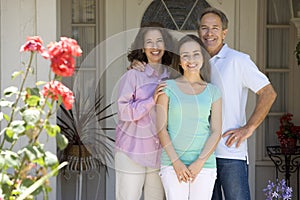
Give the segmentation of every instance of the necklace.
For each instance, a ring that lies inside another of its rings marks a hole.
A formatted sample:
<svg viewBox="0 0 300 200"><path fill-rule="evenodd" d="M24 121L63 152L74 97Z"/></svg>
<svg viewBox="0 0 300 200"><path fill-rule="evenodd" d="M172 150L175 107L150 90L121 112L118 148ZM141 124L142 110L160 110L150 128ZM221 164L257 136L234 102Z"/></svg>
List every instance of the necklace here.
<svg viewBox="0 0 300 200"><path fill-rule="evenodd" d="M194 82L189 84L194 85L206 86L208 84L206 83Z"/></svg>
<svg viewBox="0 0 300 200"><path fill-rule="evenodd" d="M192 86L196 86L198 85L203 86L207 86L207 82L200 80L196 80L198 81L191 82L186 78L183 76L182 77L177 79L177 80L183 84L188 84Z"/></svg>
<svg viewBox="0 0 300 200"><path fill-rule="evenodd" d="M193 5L191 9L185 19L182 25L180 26L182 27L179 27L174 18L172 14L168 8L165 2L163 1L165 0L161 0L161 1L170 17L171 17L172 22L173 22L177 29L178 30L182 30L182 29L190 16L193 11L199 0L196 0Z"/></svg>

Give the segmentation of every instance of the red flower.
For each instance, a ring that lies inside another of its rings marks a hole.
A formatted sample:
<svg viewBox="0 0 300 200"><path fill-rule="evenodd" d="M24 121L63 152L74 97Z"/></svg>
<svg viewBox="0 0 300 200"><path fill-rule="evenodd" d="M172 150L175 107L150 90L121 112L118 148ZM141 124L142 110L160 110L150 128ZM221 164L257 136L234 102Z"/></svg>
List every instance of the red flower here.
<svg viewBox="0 0 300 200"><path fill-rule="evenodd" d="M82 52L82 51L76 40L75 40L71 38L63 37L59 38L61 39L62 45L65 49L68 49L68 51L72 52L72 56L79 57L77 56L81 56Z"/></svg>
<svg viewBox="0 0 300 200"><path fill-rule="evenodd" d="M73 72L74 74L75 66L75 59L71 56L68 54L62 54L64 55L53 57L51 60L51 68L54 73L60 76L72 76Z"/></svg>
<svg viewBox="0 0 300 200"><path fill-rule="evenodd" d="M280 119L280 128L276 133L280 142L285 139L290 138L295 138L295 139L299 138L300 134L300 130L298 126L296 126L292 123L292 119L293 115L291 113L287 113L283 115L282 115Z"/></svg>
<svg viewBox="0 0 300 200"><path fill-rule="evenodd" d="M26 42L25 44L21 46L20 51L20 52L31 51L33 52L36 51L40 53L43 53L45 49L42 45L43 43L42 39L38 36L30 36L32 37L27 37Z"/></svg>
<svg viewBox="0 0 300 200"><path fill-rule="evenodd" d="M44 87L42 91L42 93L45 97L49 96L51 98L55 100L58 100L60 96L62 99L62 101L66 109L68 110L72 108L72 104L74 103L74 96L72 91L61 83L62 82L56 81L50 81L52 82L48 82Z"/></svg>
<svg viewBox="0 0 300 200"><path fill-rule="evenodd" d="M50 58L51 64L51 68L54 73L60 76L70 76L74 73L75 67L75 61L74 56L77 56L76 57L81 55L82 51L76 40L70 38L62 37L61 36L61 41L53 43L51 43L47 46L48 48L48 52L43 53L44 58Z"/></svg>

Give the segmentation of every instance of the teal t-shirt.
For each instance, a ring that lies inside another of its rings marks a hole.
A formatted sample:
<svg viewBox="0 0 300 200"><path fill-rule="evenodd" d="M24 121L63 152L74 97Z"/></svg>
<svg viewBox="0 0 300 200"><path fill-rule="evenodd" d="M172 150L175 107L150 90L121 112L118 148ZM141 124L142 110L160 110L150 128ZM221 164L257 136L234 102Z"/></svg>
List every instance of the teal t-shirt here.
<svg viewBox="0 0 300 200"><path fill-rule="evenodd" d="M210 134L210 125L209 120L212 103L220 98L221 94L218 88L212 84L208 84L202 93L195 95L184 94L178 87L175 80L166 80L167 86L164 93L169 97L168 114L168 122L167 129L176 152L182 162L187 166L194 162L199 156ZM216 168L216 161L214 152L205 163L204 168ZM162 151L161 163L164 167L172 164L166 152Z"/></svg>

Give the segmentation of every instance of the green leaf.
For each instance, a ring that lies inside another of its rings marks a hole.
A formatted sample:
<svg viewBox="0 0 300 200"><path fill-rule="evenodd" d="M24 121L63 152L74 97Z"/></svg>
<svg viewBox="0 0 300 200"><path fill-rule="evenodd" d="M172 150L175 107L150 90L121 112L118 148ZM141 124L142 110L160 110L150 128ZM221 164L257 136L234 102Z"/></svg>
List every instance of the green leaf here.
<svg viewBox="0 0 300 200"><path fill-rule="evenodd" d="M12 137L9 137L6 133L5 135L5 141L10 142L8 143L12 143L16 140L12 139L16 137L14 135L16 135L15 133ZM7 129L6 132L7 134Z"/></svg>
<svg viewBox="0 0 300 200"><path fill-rule="evenodd" d="M38 148L40 147L34 146L29 145L27 146L23 149L18 152L20 154L22 154L24 152L28 159L32 161L37 160L43 157L44 155L43 149Z"/></svg>
<svg viewBox="0 0 300 200"><path fill-rule="evenodd" d="M43 193L44 193L45 200L48 200L48 198L49 200L48 195L52 190L51 186L47 185L44 185L43 189L44 189ZM46 196L47 194L47 198Z"/></svg>
<svg viewBox="0 0 300 200"><path fill-rule="evenodd" d="M27 100L26 98L26 102L30 107L34 107L38 106L40 99L40 97L38 96L30 96Z"/></svg>
<svg viewBox="0 0 300 200"><path fill-rule="evenodd" d="M13 185L13 181L11 181L8 175L4 173L0 173L0 183L4 183L8 185ZM2 186L3 188L3 185Z"/></svg>
<svg viewBox="0 0 300 200"><path fill-rule="evenodd" d="M40 158L39 158L33 161L33 162L39 164L37 165L44 166L45 165L44 160L44 158L42 157Z"/></svg>
<svg viewBox="0 0 300 200"><path fill-rule="evenodd" d="M5 165L5 161L4 157L0 154L0 169L3 169Z"/></svg>
<svg viewBox="0 0 300 200"><path fill-rule="evenodd" d="M61 130L59 126L57 125L52 125L52 129L53 128L55 132L55 137L56 135L56 134L61 132Z"/></svg>
<svg viewBox="0 0 300 200"><path fill-rule="evenodd" d="M23 71L15 71L17 72L13 72L11 79L12 77L12 81L13 80L18 76L24 73Z"/></svg>
<svg viewBox="0 0 300 200"><path fill-rule="evenodd" d="M9 101L3 100L0 101L0 106L3 107L13 107L11 106L15 103Z"/></svg>
<svg viewBox="0 0 300 200"><path fill-rule="evenodd" d="M57 125L51 125L49 124L44 126L47 133L50 137L55 137L58 132L60 132L60 127Z"/></svg>
<svg viewBox="0 0 300 200"><path fill-rule="evenodd" d="M17 93L18 92L18 88L14 86L11 86L7 88L4 90L4 95L7 97L13 96L12 95Z"/></svg>
<svg viewBox="0 0 300 200"><path fill-rule="evenodd" d="M33 183L34 185L34 181L30 179L26 178L28 179L23 179L20 186L20 190L19 193L22 193L22 191L26 191ZM41 186L31 194L34 196L35 196L42 192L42 187L44 186ZM17 196L19 196L18 194ZM28 197L27 198L28 200Z"/></svg>
<svg viewBox="0 0 300 200"><path fill-rule="evenodd" d="M3 116L6 121L10 121L10 117L6 114L3 115Z"/></svg>
<svg viewBox="0 0 300 200"><path fill-rule="evenodd" d="M47 175L42 177L42 178L37 181L26 190L27 191L22 192L22 194L15 200L22 200L24 199L32 193L38 188L45 183L45 181L49 179L51 177L57 174L59 170L68 164L67 162L62 162L64 163L61 163L58 167L54 169L49 173Z"/></svg>
<svg viewBox="0 0 300 200"><path fill-rule="evenodd" d="M6 129L6 136L9 138L13 138L14 134L14 132L12 128L13 127L9 127L7 128Z"/></svg>
<svg viewBox="0 0 300 200"><path fill-rule="evenodd" d="M29 125L32 126L34 126L36 122L37 123L40 119L40 111L36 109L28 109L26 110L22 113L24 121Z"/></svg>
<svg viewBox="0 0 300 200"><path fill-rule="evenodd" d="M8 151L3 152L5 160L5 162L8 167L13 167L11 168L18 167L20 164L20 162L18 154L14 152L10 151L6 150Z"/></svg>
<svg viewBox="0 0 300 200"><path fill-rule="evenodd" d="M61 105L62 101L62 96L60 94L58 97L57 104L60 105Z"/></svg>
<svg viewBox="0 0 300 200"><path fill-rule="evenodd" d="M6 132L7 128L6 126L5 128L1 130L0 135L0 137Z"/></svg>
<svg viewBox="0 0 300 200"><path fill-rule="evenodd" d="M48 151L46 152L45 153L45 165L47 166L51 166L49 167L53 168L57 167L59 163L56 155L52 154L52 153Z"/></svg>
<svg viewBox="0 0 300 200"><path fill-rule="evenodd" d="M34 181L28 178L26 178L22 180L22 184L21 185L25 186L27 188L34 183Z"/></svg>
<svg viewBox="0 0 300 200"><path fill-rule="evenodd" d="M47 100L46 101L46 104L49 108L51 111L53 107L51 104L52 103Z"/></svg>
<svg viewBox="0 0 300 200"><path fill-rule="evenodd" d="M39 91L40 90L36 87L32 88L26 88L26 90L29 95L40 96Z"/></svg>
<svg viewBox="0 0 300 200"><path fill-rule="evenodd" d="M56 134L57 147L58 146L60 150L62 150L66 148L68 144L68 140L65 135L64 135L60 133Z"/></svg>
<svg viewBox="0 0 300 200"><path fill-rule="evenodd" d="M21 187L25 187L24 186L27 188L31 186L34 182L33 180L26 178L22 180Z"/></svg>
<svg viewBox="0 0 300 200"><path fill-rule="evenodd" d="M26 130L24 126L25 124L26 123L22 120L16 120L12 122L11 125L13 132L17 134L21 134L22 133Z"/></svg>

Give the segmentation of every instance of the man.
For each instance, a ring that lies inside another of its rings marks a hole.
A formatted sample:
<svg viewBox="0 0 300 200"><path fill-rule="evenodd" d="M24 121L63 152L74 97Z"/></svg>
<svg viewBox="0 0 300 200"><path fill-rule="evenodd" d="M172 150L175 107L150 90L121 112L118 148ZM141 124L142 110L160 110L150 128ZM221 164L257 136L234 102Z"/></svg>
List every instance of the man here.
<svg viewBox="0 0 300 200"><path fill-rule="evenodd" d="M222 93L223 123L222 131L223 133L222 138L216 150L217 164L217 178L212 199L217 200L222 199L221 187L223 189L226 200L250 200L250 193L248 181L248 163L247 140L254 132L264 119L269 111L277 95L267 77L258 70L257 66L253 63L248 55L229 48L224 42L228 29L228 20L225 14L221 11L214 8L207 8L200 16L198 22L198 34L210 56L211 72L211 79L212 83L218 86ZM248 90L249 89L256 93L258 97L255 109L247 122L245 110Z"/></svg>

